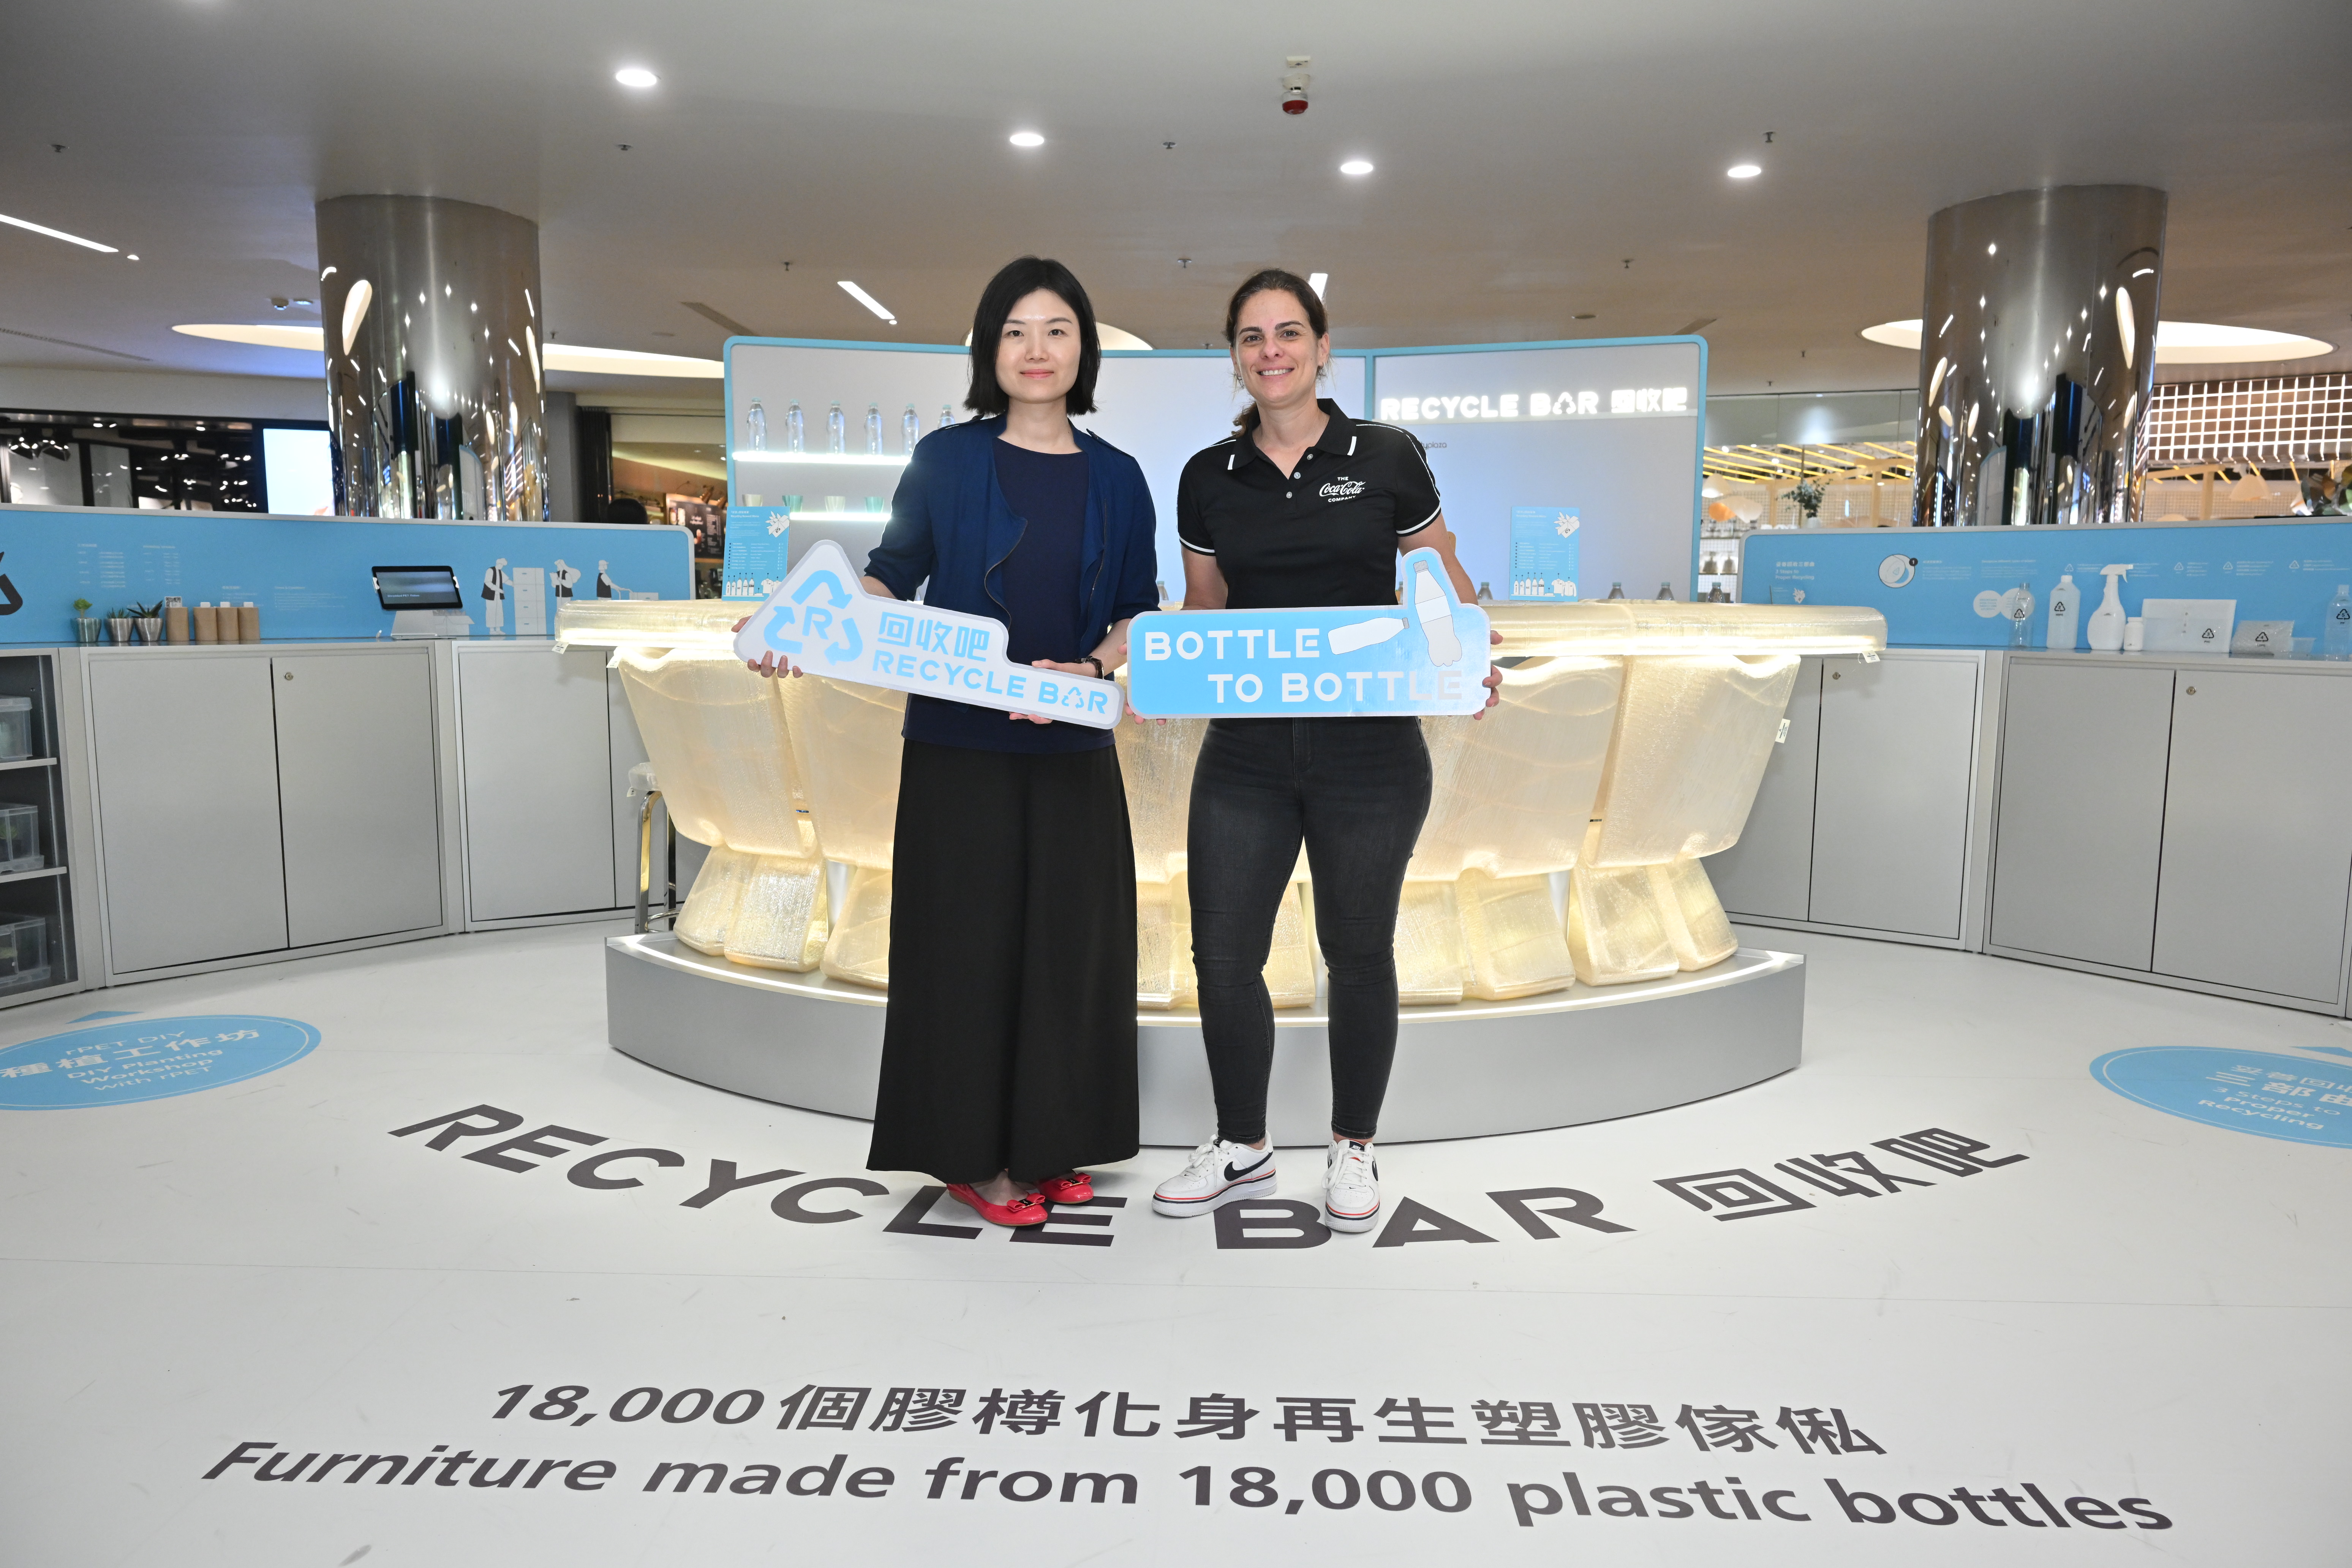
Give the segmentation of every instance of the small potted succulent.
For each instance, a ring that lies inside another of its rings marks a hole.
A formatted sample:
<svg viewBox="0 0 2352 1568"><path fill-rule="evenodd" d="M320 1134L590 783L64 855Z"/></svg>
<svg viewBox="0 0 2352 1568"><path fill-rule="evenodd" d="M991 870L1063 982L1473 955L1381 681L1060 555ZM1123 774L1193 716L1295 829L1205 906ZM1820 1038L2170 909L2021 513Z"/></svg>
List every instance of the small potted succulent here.
<svg viewBox="0 0 2352 1568"><path fill-rule="evenodd" d="M132 605L130 612L135 622L142 642L147 646L158 646L163 641L163 602L159 600L152 604L142 605Z"/></svg>
<svg viewBox="0 0 2352 1568"><path fill-rule="evenodd" d="M89 615L93 605L88 598L79 598L73 602L74 626L78 644L84 646L95 646L102 641L104 621Z"/></svg>

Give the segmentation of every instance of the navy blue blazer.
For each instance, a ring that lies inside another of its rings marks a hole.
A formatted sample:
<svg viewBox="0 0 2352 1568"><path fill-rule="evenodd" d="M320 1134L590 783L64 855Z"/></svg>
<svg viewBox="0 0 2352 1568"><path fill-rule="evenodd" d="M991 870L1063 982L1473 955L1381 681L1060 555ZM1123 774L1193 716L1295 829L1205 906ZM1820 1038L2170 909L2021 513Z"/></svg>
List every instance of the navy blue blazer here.
<svg viewBox="0 0 2352 1568"><path fill-rule="evenodd" d="M925 603L1006 621L1000 568L1020 542L1026 524L1013 512L996 479L992 444L1004 433L1005 419L996 416L936 430L919 440L893 495L890 521L864 569L902 599L910 599L928 578ZM1091 651L1117 622L1158 607L1156 521L1151 496L1137 460L1098 437L1073 426L1076 441L1088 458L1088 490L1079 578L1082 651Z"/></svg>

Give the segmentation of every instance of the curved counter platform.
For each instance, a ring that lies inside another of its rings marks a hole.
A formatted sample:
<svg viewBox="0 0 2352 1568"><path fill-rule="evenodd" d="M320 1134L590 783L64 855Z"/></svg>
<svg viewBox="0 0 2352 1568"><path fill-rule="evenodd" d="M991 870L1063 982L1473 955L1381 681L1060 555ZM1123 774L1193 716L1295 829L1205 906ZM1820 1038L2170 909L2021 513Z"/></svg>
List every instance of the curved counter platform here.
<svg viewBox="0 0 2352 1568"><path fill-rule="evenodd" d="M1796 954L1745 948L1706 970L1606 988L1580 985L1522 1000L1402 1008L1399 1045L1381 1131L1383 1142L1419 1142L1545 1130L1671 1108L1752 1085L1798 1066L1803 1017L1804 960ZM877 1092L886 994L824 977L742 966L693 951L666 933L608 938L605 957L609 1042L656 1068L713 1087L812 1110L870 1120ZM1191 1147L1213 1131L1213 1114L1197 1016L1188 1011L1139 1011L1142 1141L1146 1145ZM1320 1144L1328 1139L1328 1089L1323 1013L1312 1007L1279 1011L1269 1126L1279 1145Z"/></svg>

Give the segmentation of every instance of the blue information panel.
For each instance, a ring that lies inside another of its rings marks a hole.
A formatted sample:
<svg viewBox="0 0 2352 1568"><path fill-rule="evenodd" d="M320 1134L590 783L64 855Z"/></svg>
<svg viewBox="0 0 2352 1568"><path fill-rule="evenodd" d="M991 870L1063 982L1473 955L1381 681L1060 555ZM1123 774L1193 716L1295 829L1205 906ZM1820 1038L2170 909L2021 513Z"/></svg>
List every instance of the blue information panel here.
<svg viewBox="0 0 2352 1568"><path fill-rule="evenodd" d="M730 505L728 509L722 571L722 597L731 599L761 599L773 592L788 574L789 512L784 507Z"/></svg>
<svg viewBox="0 0 2352 1568"><path fill-rule="evenodd" d="M320 1043L319 1030L300 1021L265 1016L194 1016L165 1017L122 1017L0 1049L0 1108L34 1110L94 1107L167 1098L247 1079L279 1068L305 1056Z"/></svg>
<svg viewBox="0 0 2352 1568"><path fill-rule="evenodd" d="M2078 623L2085 625L2104 596L2103 565L2130 564L2118 594L2127 616L2138 616L2147 598L2233 600L2237 621L2292 621L2294 637L2316 638L2337 584L2352 582L2352 521L2110 527L1766 531L1748 535L1742 551L1740 593L1743 602L1858 605L1879 609L1886 618L1890 643L1916 646L2007 647L2011 630L2003 611L2006 597L2023 584L2033 598L2031 647L2042 647L2050 591L2069 574L2078 592Z"/></svg>
<svg viewBox="0 0 2352 1568"><path fill-rule="evenodd" d="M2093 1061L2091 1072L2101 1083L2140 1104L2181 1118L2270 1138L2352 1149L2352 1063L2339 1065L2284 1055L2205 1047L2148 1047L2111 1052Z"/></svg>
<svg viewBox="0 0 2352 1568"><path fill-rule="evenodd" d="M1403 605L1297 609L1148 613L1134 619L1129 643L1130 700L1139 713L1160 717L1297 717L1475 713L1486 705L1490 630L1485 611L1458 601L1435 551L1423 549L1404 556L1405 597Z"/></svg>
<svg viewBox="0 0 2352 1568"><path fill-rule="evenodd" d="M1014 664L1007 658L1008 629L995 619L870 595L837 542L820 539L737 632L734 647L738 656L755 663L766 656L827 678L1101 728L1113 728L1124 718L1125 707L1117 682Z"/></svg>
<svg viewBox="0 0 2352 1568"><path fill-rule="evenodd" d="M547 636L563 602L574 596L678 599L693 596L692 548L687 529L671 526L406 521L72 508L32 509L0 506L0 644L72 645L75 599L88 599L98 616L176 595L186 605L253 602L260 611L263 635L268 641L365 639L391 631L394 614L379 603L370 568L386 565L446 565L454 571L475 637Z"/></svg>
<svg viewBox="0 0 2352 1568"><path fill-rule="evenodd" d="M1578 598L1580 513L1576 508L1519 506L1512 509L1508 599L1521 602L1575 602Z"/></svg>

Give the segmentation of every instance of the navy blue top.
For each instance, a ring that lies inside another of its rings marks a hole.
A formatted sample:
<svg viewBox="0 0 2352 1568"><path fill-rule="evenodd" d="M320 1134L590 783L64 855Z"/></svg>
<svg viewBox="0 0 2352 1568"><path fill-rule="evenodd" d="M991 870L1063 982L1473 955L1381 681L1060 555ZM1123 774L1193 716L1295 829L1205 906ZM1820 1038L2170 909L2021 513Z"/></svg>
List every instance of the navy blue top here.
<svg viewBox="0 0 2352 1568"><path fill-rule="evenodd" d="M1139 466L1128 455L1085 430L1074 429L1079 456L1034 454L1001 441L1005 421L1000 416L941 428L919 442L893 497L891 521L865 570L902 599L920 595L929 604L987 616L1008 625L1012 658L1074 661L1092 652L1115 623L1157 607L1154 510ZM909 739L988 751L1052 752L1085 750L1113 743L1111 731L1060 722L1044 726L1009 720L1003 711L910 695L902 733ZM1065 608L1055 616L1051 601L1057 594Z"/></svg>

